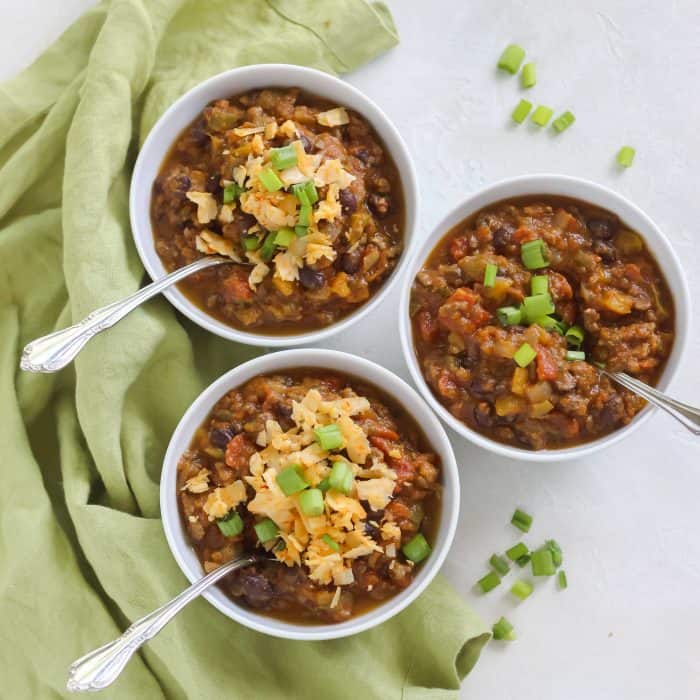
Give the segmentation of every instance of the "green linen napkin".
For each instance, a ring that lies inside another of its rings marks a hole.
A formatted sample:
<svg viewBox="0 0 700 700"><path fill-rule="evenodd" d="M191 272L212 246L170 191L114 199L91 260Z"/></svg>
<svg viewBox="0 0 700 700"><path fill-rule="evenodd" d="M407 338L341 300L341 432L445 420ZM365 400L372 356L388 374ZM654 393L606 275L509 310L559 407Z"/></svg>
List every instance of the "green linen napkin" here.
<svg viewBox="0 0 700 700"><path fill-rule="evenodd" d="M3 340L0 352L0 676L3 696L20 700L65 697L66 669L75 658L115 637L133 620L173 597L187 584L167 548L159 519L158 494L161 461L172 430L190 402L213 379L254 352L211 336L177 316L164 299L156 299L89 344L72 367L57 375L31 375L18 372L19 351L30 340L85 316L89 311L136 290L144 274L131 239L127 205L129 177L137 146L159 115L177 97L204 78L234 66L259 62L294 62L337 73L350 70L397 43L392 19L384 5L356 0L106 0L84 15L24 73L0 87L0 330ZM158 698L452 698L488 637L483 627L444 581L438 580L410 609L376 629L348 639L318 644L276 640L238 626L201 599L193 603L134 659L105 697L149 699Z"/></svg>

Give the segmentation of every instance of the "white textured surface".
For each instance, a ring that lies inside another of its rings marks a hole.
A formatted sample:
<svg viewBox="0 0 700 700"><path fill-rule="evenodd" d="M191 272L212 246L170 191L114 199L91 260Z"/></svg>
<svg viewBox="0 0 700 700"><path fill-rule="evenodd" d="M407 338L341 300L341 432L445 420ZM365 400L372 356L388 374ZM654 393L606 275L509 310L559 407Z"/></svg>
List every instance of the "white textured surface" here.
<svg viewBox="0 0 700 700"><path fill-rule="evenodd" d="M401 46L348 78L380 104L405 134L418 166L423 192L422 220L424 233L467 192L508 175L552 171L583 176L615 188L643 207L669 236L684 263L694 297L700 299L698 164L700 157L698 76L700 72L700 4L695 0L519 0L390 0L402 38ZM455 446L462 469L463 507L457 539L445 571L461 593L490 623L504 612L516 626L520 639L515 645L491 645L463 687L463 697L529 700L683 700L700 697L700 528L697 517L700 494L700 442L663 415L655 415L644 432L586 461L542 466L509 461L456 441ZM536 515L530 543L554 536L563 544L571 588L561 594L546 580L524 604L513 606L502 589L477 599L469 588L485 571L485 557L514 543L517 533L507 523L516 502ZM19 4L1 0L0 77L9 77L26 64L86 6L87 0L26 0ZM524 46L538 65L538 84L528 95L557 109L571 108L579 121L561 138L508 125L508 114L521 95L516 79L496 74L494 66L501 48L512 40ZM375 317L328 345L370 357L407 377L398 344L394 297ZM698 401L700 341L695 341L675 386L678 397ZM612 164L617 150L625 142L638 147L635 167L620 174Z"/></svg>

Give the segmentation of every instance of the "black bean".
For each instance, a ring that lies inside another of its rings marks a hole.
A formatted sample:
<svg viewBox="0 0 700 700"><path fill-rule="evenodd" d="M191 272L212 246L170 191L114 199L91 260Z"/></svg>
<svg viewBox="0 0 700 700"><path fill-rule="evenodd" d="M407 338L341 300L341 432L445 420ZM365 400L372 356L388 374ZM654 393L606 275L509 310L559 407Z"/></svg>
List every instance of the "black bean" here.
<svg viewBox="0 0 700 700"><path fill-rule="evenodd" d="M310 140L304 135L301 135L299 140L301 141L305 152L307 153L311 153L312 149L312 144Z"/></svg>
<svg viewBox="0 0 700 700"><path fill-rule="evenodd" d="M293 410L291 404L279 403L275 405L274 410L278 417L285 418L290 418L292 414Z"/></svg>
<svg viewBox="0 0 700 700"><path fill-rule="evenodd" d="M241 430L237 430L238 426L232 424L225 428L216 428L211 431L209 438L210 442L216 447L223 449L227 448L228 442Z"/></svg>
<svg viewBox="0 0 700 700"><path fill-rule="evenodd" d="M361 161L366 164L370 157L370 155L367 149L362 148L354 152L355 157Z"/></svg>
<svg viewBox="0 0 700 700"><path fill-rule="evenodd" d="M365 534L370 537L374 539L378 539L380 533L379 528L374 525L370 524L369 522L365 522L364 527Z"/></svg>
<svg viewBox="0 0 700 700"><path fill-rule="evenodd" d="M322 272L314 270L309 267L303 267L299 273L299 280L303 287L307 289L318 289L324 286L326 281Z"/></svg>
<svg viewBox="0 0 700 700"><path fill-rule="evenodd" d="M215 175L211 175L207 178L206 187L207 192L217 195L222 189L220 184L219 177Z"/></svg>
<svg viewBox="0 0 700 700"><path fill-rule="evenodd" d="M370 209L380 218L385 217L389 212L391 205L391 201L389 197L385 195L381 195L374 193L369 195L368 201Z"/></svg>
<svg viewBox="0 0 700 700"><path fill-rule="evenodd" d="M469 389L470 393L476 396L487 398L491 394L492 394L496 387L496 379L492 377L483 376L472 379L469 385Z"/></svg>
<svg viewBox="0 0 700 700"><path fill-rule="evenodd" d="M357 200L354 194L348 189L342 189L339 194L339 198L341 205L343 214L350 214L354 212L357 208Z"/></svg>
<svg viewBox="0 0 700 700"><path fill-rule="evenodd" d="M615 235L618 225L617 221L609 219L592 219L588 221L588 228L592 236L595 238L606 240L611 238Z"/></svg>
<svg viewBox="0 0 700 700"><path fill-rule="evenodd" d="M378 522L380 522L383 517L385 512L384 509L374 510L371 507L368 501L364 500L359 501L367 513L367 521L372 520Z"/></svg>
<svg viewBox="0 0 700 700"><path fill-rule="evenodd" d="M485 402L481 402L473 408L474 418L476 424L482 427L491 427L493 424L493 420L491 416L489 404Z"/></svg>
<svg viewBox="0 0 700 700"><path fill-rule="evenodd" d="M179 175L177 178L177 188L181 191L186 192L190 190L191 186L191 180L189 176L185 175Z"/></svg>
<svg viewBox="0 0 700 700"><path fill-rule="evenodd" d="M352 251L344 253L341 257L338 263L339 268L344 272L350 275L356 273L359 269L361 264L362 256L359 246Z"/></svg>
<svg viewBox="0 0 700 700"><path fill-rule="evenodd" d="M596 240L593 244L592 248L593 252L600 256L604 262L611 263L617 259L617 252L614 246L610 242L602 240Z"/></svg>
<svg viewBox="0 0 700 700"><path fill-rule="evenodd" d="M243 596L248 604L253 607L263 607L268 605L274 597L274 590L269 580L263 574L241 574L238 581L242 589Z"/></svg>
<svg viewBox="0 0 700 700"><path fill-rule="evenodd" d="M495 249L499 250L504 248L511 243L512 230L502 226L492 232L492 242Z"/></svg>

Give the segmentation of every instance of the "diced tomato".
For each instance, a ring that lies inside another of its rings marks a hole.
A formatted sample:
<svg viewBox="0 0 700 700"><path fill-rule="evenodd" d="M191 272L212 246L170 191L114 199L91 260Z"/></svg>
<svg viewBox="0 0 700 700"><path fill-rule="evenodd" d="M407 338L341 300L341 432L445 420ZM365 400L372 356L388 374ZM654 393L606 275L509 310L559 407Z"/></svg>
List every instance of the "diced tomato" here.
<svg viewBox="0 0 700 700"><path fill-rule="evenodd" d="M465 301L475 305L480 299L479 294L473 290L467 287L460 287L448 298L446 303L461 301Z"/></svg>
<svg viewBox="0 0 700 700"><path fill-rule="evenodd" d="M405 504L397 500L393 501L387 505L386 510L391 513L395 520L405 520L411 518L411 511Z"/></svg>
<svg viewBox="0 0 700 700"><path fill-rule="evenodd" d="M248 284L247 280L242 278L237 274L233 274L223 280L222 285L223 289L222 293L226 302L230 303L238 301L247 301L253 299L253 293Z"/></svg>
<svg viewBox="0 0 700 700"><path fill-rule="evenodd" d="M439 331L437 320L432 312L426 309L417 312L416 319L420 336L423 341L427 343L433 343L437 338Z"/></svg>
<svg viewBox="0 0 700 700"><path fill-rule="evenodd" d="M537 366L537 375L539 380L555 380L558 376L558 366L555 359L549 350L543 347L539 347L537 351L537 356L536 360Z"/></svg>
<svg viewBox="0 0 700 700"><path fill-rule="evenodd" d="M438 380L438 390L441 396L450 399L457 398L458 392L458 387L451 374L446 371L442 371Z"/></svg>
<svg viewBox="0 0 700 700"><path fill-rule="evenodd" d="M438 315L439 323L448 330L463 336L467 337L482 326L487 324L491 319L491 315L480 303L480 295L471 289L463 287L455 291L440 308Z"/></svg>
<svg viewBox="0 0 700 700"><path fill-rule="evenodd" d="M397 482L403 482L413 477L415 470L412 462L410 462L403 458L399 459L389 458L388 461L389 466L397 473Z"/></svg>
<svg viewBox="0 0 700 700"><path fill-rule="evenodd" d="M393 441L397 441L400 437L398 433L386 426L379 424L374 424L368 428L369 435L371 436L383 438Z"/></svg>
<svg viewBox="0 0 700 700"><path fill-rule="evenodd" d="M512 233L512 240L518 243L526 242L538 238L538 234L526 227L522 226Z"/></svg>
<svg viewBox="0 0 700 700"><path fill-rule="evenodd" d="M467 237L456 237L450 245L450 253L452 257L455 261L459 261L461 259L466 256L469 250L469 243Z"/></svg>
<svg viewBox="0 0 700 700"><path fill-rule="evenodd" d="M389 441L383 437L372 435L368 439L371 444L376 447L386 455L388 456L390 450L393 449Z"/></svg>
<svg viewBox="0 0 700 700"><path fill-rule="evenodd" d="M240 472L247 472L250 458L255 451L255 447L251 443L244 434L238 434L230 440L227 446L225 454L225 461L228 466Z"/></svg>
<svg viewBox="0 0 700 700"><path fill-rule="evenodd" d="M624 265L625 274L626 278L634 281L639 282L643 281L643 277L640 268L637 264L629 263Z"/></svg>

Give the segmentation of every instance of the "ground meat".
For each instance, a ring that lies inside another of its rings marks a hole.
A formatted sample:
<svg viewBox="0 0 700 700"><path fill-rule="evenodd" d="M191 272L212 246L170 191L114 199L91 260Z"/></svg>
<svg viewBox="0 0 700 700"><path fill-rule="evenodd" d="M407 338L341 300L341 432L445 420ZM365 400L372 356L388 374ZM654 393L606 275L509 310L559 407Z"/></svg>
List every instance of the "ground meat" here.
<svg viewBox="0 0 700 700"><path fill-rule="evenodd" d="M348 109L350 124L328 128L318 123L318 113L339 106L292 88L258 90L211 103L178 137L153 185L151 211L156 251L169 272L202 257L196 241L204 230L224 237L241 259L245 259L248 244L260 247L269 232L281 228L276 219L267 217L265 205L245 211L239 193L229 202L230 210L223 209L234 170L261 152L253 144L257 139L263 150L282 147L299 139L305 152L328 161L337 159L353 180L338 194L341 215L311 223L327 238L333 253L303 267L295 280L277 274L274 254L268 262L271 271L257 284L249 283L250 266L219 266L189 277L178 285L189 299L222 322L238 328L276 334L292 333L324 327L351 313L376 293L394 270L403 251L404 205L400 177L396 166L371 125L360 115ZM198 205L186 197L189 191L212 193L219 214L207 222L199 220ZM236 132L240 127L261 129L276 124L277 130L242 136ZM328 196L329 188L325 186L318 191L320 203ZM294 122L294 136L283 125L290 120ZM293 198L291 193L280 190L280 195ZM294 203L294 218L301 212Z"/></svg>
<svg viewBox="0 0 700 700"><path fill-rule="evenodd" d="M563 447L596 438L628 423L645 403L604 377L588 362L567 360L567 342L561 332L575 323L585 330L584 350L588 359L603 362L608 370L628 372L653 385L669 354L673 338L673 302L660 270L638 235L626 229L613 214L570 200L532 197L525 201L497 204L457 225L442 239L416 277L411 302L415 347L426 380L440 401L461 421L496 440L531 449ZM531 292L532 274L545 275L559 325L546 328L535 322L502 327L497 324L497 309L507 306L518 307ZM522 243L540 238L548 248L549 266L535 273L524 268L521 258ZM535 350L535 359L526 368L518 368L512 357L525 342ZM487 264L497 268L497 281L489 288L483 284Z"/></svg>

